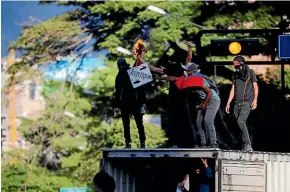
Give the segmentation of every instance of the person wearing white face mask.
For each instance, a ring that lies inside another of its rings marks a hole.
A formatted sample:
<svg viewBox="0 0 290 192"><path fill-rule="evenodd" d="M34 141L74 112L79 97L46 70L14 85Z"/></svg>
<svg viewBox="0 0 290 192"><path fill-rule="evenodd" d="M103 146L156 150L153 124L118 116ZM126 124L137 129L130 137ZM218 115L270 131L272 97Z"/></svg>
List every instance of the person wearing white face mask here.
<svg viewBox="0 0 290 192"><path fill-rule="evenodd" d="M257 108L258 91L258 87L257 80L254 70L250 69L245 63L244 57L240 56L236 56L233 60L233 66L235 67L235 71L233 75L233 83L232 88L230 92L226 108L226 112L230 114L230 105L232 100L234 99L234 107L233 111L239 127L241 129L243 144L244 142L243 150L249 152L253 151L247 127L246 122L251 110L253 110Z"/></svg>

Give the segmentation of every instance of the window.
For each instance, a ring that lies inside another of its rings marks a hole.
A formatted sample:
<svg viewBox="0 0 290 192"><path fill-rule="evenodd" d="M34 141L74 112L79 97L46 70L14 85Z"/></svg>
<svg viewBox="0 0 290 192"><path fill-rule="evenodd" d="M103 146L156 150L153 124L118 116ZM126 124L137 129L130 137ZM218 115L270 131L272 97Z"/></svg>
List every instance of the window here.
<svg viewBox="0 0 290 192"><path fill-rule="evenodd" d="M1 129L1 136L2 140L3 138L7 138L7 130L5 129Z"/></svg>
<svg viewBox="0 0 290 192"><path fill-rule="evenodd" d="M6 117L1 117L1 125L3 126L4 125L5 126L7 124L6 119Z"/></svg>
<svg viewBox="0 0 290 192"><path fill-rule="evenodd" d="M34 81L32 81L29 86L29 98L31 99L35 99L36 93L36 85Z"/></svg>

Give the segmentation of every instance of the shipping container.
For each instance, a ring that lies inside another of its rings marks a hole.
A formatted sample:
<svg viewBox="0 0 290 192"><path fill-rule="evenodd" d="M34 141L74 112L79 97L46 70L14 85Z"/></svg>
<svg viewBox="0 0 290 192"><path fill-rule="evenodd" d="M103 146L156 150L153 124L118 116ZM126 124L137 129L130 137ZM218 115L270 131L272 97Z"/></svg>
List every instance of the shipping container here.
<svg viewBox="0 0 290 192"><path fill-rule="evenodd" d="M173 148L163 149L103 149L103 159L101 165L101 169L105 171L115 179L116 185L116 192L152 192L156 191L167 192L176 192L177 178L187 173L194 172L195 169L202 166L201 158L208 159L209 166L214 172L214 177L210 186L210 192L290 192L290 153L254 152L230 151L226 150L206 149L185 149Z"/></svg>

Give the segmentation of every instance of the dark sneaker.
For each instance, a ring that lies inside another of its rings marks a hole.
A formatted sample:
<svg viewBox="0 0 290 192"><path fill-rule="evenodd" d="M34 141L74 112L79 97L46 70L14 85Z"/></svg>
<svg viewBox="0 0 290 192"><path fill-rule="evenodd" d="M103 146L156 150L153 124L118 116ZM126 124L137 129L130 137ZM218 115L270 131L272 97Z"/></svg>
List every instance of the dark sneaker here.
<svg viewBox="0 0 290 192"><path fill-rule="evenodd" d="M145 142L141 142L140 144L140 148L145 148Z"/></svg>
<svg viewBox="0 0 290 192"><path fill-rule="evenodd" d="M198 147L200 146L196 145L192 148L200 148Z"/></svg>
<svg viewBox="0 0 290 192"><path fill-rule="evenodd" d="M250 144L246 144L246 146L245 144L242 150L246 152L253 152L253 150Z"/></svg>
<svg viewBox="0 0 290 192"><path fill-rule="evenodd" d="M127 143L124 149L130 149L131 148L131 144L129 143Z"/></svg>
<svg viewBox="0 0 290 192"><path fill-rule="evenodd" d="M178 146L174 145L169 148L178 148Z"/></svg>
<svg viewBox="0 0 290 192"><path fill-rule="evenodd" d="M212 144L208 147L213 148L219 149L219 146L216 144Z"/></svg>
<svg viewBox="0 0 290 192"><path fill-rule="evenodd" d="M208 147L204 144L202 144L201 143L200 148L206 148Z"/></svg>

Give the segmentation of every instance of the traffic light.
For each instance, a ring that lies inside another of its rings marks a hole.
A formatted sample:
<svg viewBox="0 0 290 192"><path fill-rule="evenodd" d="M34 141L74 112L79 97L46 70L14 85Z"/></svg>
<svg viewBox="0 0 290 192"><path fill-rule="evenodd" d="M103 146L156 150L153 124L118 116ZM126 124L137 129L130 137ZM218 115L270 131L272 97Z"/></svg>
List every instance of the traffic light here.
<svg viewBox="0 0 290 192"><path fill-rule="evenodd" d="M209 49L211 57L212 56L218 56L237 55L235 54L244 55L259 55L259 54L262 50L262 46L258 39L220 39L218 40L211 40L210 49Z"/></svg>

